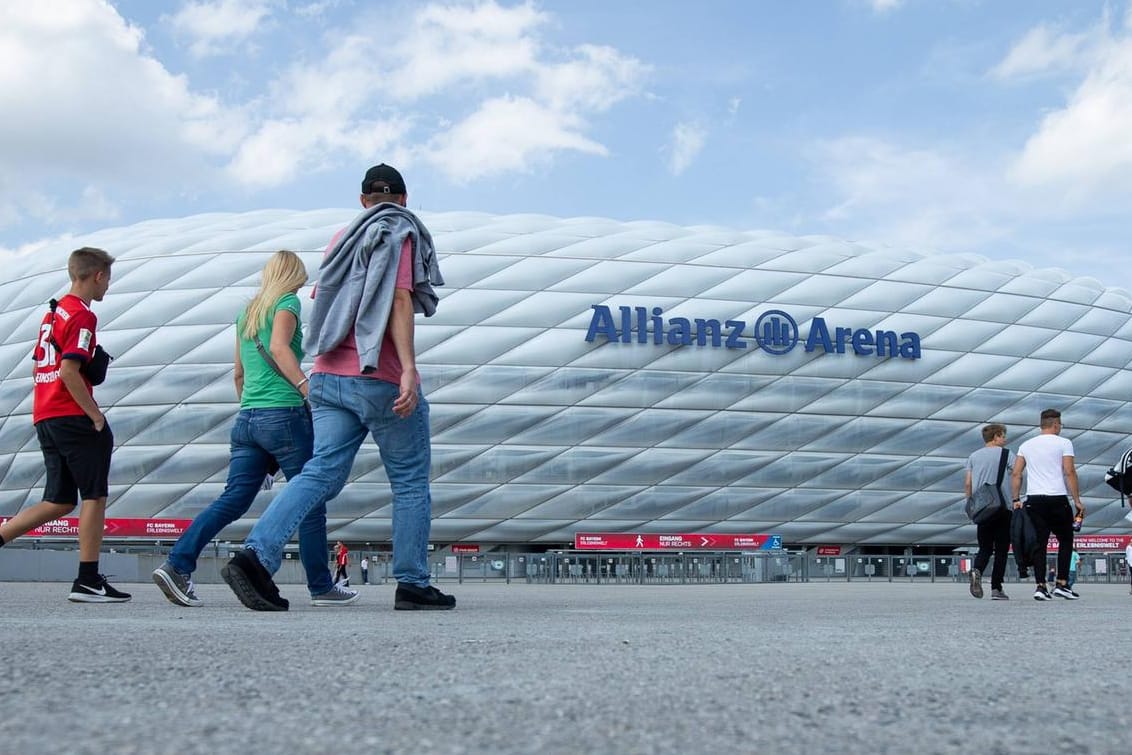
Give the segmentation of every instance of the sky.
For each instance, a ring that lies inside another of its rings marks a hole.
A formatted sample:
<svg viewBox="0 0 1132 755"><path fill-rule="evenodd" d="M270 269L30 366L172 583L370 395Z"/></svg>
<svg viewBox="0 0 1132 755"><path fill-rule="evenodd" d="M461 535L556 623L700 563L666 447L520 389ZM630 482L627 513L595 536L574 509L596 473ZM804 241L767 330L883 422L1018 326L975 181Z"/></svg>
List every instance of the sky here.
<svg viewBox="0 0 1132 755"><path fill-rule="evenodd" d="M992 260L1022 260L1132 290L1126 267L1132 194L1132 3L1052 0L708 0L695 4L665 0L557 0L553 2L346 0L0 0L0 261L88 231L205 212L356 207L364 169L384 161L403 171L412 210L591 216L824 235L929 253L974 253Z"/></svg>

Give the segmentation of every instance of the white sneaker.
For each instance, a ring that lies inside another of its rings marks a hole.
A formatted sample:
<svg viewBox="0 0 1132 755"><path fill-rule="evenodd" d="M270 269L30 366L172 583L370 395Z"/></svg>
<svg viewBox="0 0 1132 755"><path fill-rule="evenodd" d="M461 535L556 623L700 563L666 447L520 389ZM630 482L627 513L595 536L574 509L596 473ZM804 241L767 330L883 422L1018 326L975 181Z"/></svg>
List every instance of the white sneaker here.
<svg viewBox="0 0 1132 755"><path fill-rule="evenodd" d="M1047 601L1052 600L1052 598L1044 584L1036 588L1033 596L1034 600L1041 601Z"/></svg>

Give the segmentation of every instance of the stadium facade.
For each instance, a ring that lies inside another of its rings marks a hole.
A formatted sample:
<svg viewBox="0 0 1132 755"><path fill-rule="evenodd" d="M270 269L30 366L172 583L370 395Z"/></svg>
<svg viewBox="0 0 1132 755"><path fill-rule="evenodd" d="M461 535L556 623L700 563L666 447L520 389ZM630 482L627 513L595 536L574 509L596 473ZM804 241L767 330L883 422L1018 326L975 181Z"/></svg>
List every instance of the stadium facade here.
<svg viewBox="0 0 1132 755"><path fill-rule="evenodd" d="M417 320L417 350L433 421L433 541L557 546L580 532L777 533L787 545L959 545L975 539L961 507L964 458L981 444L979 427L990 420L1007 424L1012 448L1033 434L1040 409L1060 407L1075 448L1088 515L1084 533L1123 528L1121 505L1103 482L1104 472L1126 445L1132 381L1132 299L1126 291L1060 271L969 255L932 255L852 243L834 238L602 219L422 212L435 238L446 283L437 315ZM268 255L283 247L301 252L313 279L327 239L354 216L350 209L200 215L110 229L60 243L9 264L0 287L0 516L40 498L44 471L31 422L30 353L47 300L66 291L66 254L82 244L103 247L118 258L108 297L97 305L101 341L116 358L98 394L117 437L108 516L190 518L218 496L225 480L230 422L237 410L232 380L233 318L251 296ZM330 505L331 538L378 542L389 539L392 504L376 448L364 445L344 492ZM226 536L240 538L272 497L272 490Z"/></svg>

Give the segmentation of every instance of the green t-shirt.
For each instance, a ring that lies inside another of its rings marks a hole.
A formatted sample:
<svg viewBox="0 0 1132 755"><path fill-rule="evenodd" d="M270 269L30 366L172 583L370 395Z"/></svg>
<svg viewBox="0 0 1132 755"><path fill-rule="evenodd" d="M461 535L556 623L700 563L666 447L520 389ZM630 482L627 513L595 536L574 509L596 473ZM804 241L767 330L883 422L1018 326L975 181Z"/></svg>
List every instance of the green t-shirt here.
<svg viewBox="0 0 1132 755"><path fill-rule="evenodd" d="M240 406L244 408L275 408L301 406L303 402L301 395L269 366L257 349L254 340L242 337L246 310L236 319L237 335L239 339L240 356L244 371L244 383ZM302 362L301 304L295 293L286 293L278 300L269 312L266 323L257 334L265 349L269 351L275 313L281 309L293 313L296 319L296 327L290 345L297 361Z"/></svg>

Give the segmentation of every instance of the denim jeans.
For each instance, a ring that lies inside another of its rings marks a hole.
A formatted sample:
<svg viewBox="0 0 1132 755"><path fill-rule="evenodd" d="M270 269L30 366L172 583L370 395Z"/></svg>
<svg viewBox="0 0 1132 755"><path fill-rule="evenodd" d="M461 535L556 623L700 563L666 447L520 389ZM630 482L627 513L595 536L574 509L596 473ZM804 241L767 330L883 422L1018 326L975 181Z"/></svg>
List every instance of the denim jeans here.
<svg viewBox="0 0 1132 755"><path fill-rule="evenodd" d="M316 373L311 377L309 399L312 405L315 441L313 457L262 514L245 542L271 574L280 566L283 545L311 509L322 507L342 490L349 476L356 455L367 434L371 434L378 447L393 494L392 544L393 548L393 574L398 582L425 587L429 584L427 550L431 521L429 478L431 456L428 403L422 395L415 411L407 418L398 417L391 409L400 389L392 383L373 378Z"/></svg>
<svg viewBox="0 0 1132 755"><path fill-rule="evenodd" d="M304 407L245 409L238 413L231 432L230 462L226 486L219 498L197 516L187 531L178 539L167 560L179 572L190 574L196 569L198 556L206 546L222 529L242 516L248 511L261 487L273 457L289 481L296 477L312 454L313 438L312 426ZM324 506L313 506L303 519L299 531L300 558L306 572L308 587L312 595L329 591L333 585L327 563L326 511Z"/></svg>

